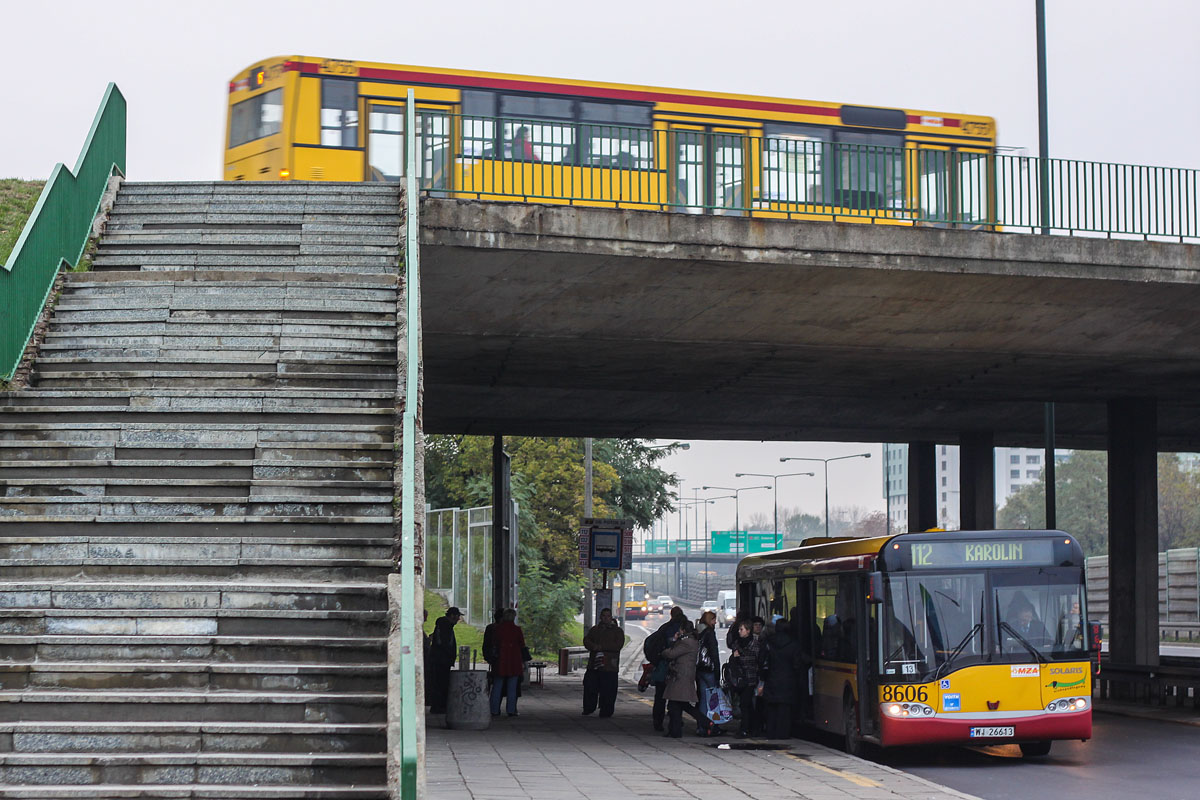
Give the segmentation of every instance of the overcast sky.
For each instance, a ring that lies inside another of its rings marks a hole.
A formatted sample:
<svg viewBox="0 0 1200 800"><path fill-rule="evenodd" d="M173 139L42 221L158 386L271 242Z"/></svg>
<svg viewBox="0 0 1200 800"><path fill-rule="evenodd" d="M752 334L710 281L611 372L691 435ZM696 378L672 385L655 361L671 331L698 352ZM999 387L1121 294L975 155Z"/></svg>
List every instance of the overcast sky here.
<svg viewBox="0 0 1200 800"><path fill-rule="evenodd" d="M239 71L275 55L305 55L633 83L994 116L1001 145L1037 152L1034 0L875 0L827 2L759 0L751 5L699 0L675 3L617 0L600 3L358 0L340 3L291 0L287 3L54 0L40 4L5 2L4 52L10 75L0 86L0 177L46 178L57 160L73 166L106 84L115 80L129 103L128 177L132 180L219 180L228 80ZM1194 83L1200 72L1200 4L1184 0L1047 0L1050 148L1053 156L1200 168L1200 104ZM830 504L882 509L880 445L816 443L694 443L690 451L673 456L668 466L682 475L685 493L704 484L738 486L733 473L794 471L778 461L780 455L827 457L870 450L874 457L831 465ZM819 477L781 480L780 503L821 514L823 483ZM744 493L741 514L771 513L770 491ZM722 527L732 527L732 501L711 506Z"/></svg>

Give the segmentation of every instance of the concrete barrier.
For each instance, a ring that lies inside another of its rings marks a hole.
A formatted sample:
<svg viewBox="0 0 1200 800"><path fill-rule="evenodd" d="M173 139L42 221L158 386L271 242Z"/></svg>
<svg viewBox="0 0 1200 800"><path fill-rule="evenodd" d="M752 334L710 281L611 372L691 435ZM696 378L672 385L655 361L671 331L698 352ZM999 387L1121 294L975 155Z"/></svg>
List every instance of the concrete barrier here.
<svg viewBox="0 0 1200 800"><path fill-rule="evenodd" d="M447 727L452 729L469 730L484 730L490 728L490 700L487 689L487 670L452 670L450 674L446 719Z"/></svg>

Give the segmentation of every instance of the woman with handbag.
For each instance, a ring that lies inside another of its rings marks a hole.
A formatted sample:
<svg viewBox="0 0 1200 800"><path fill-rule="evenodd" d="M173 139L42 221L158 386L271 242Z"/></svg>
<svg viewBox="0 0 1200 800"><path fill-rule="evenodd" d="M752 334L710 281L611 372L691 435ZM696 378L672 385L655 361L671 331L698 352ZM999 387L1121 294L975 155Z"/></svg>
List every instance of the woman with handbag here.
<svg viewBox="0 0 1200 800"><path fill-rule="evenodd" d="M761 640L753 634L751 621L742 621L738 625L729 662L731 689L738 694L740 709L740 720L738 738L745 738L759 727L755 706L755 698L760 693L759 674L762 664Z"/></svg>
<svg viewBox="0 0 1200 800"><path fill-rule="evenodd" d="M720 732L708 714L710 693L718 690L718 677L720 670L719 648L715 632L716 614L712 611L705 611L700 618L695 632L700 646L697 655L696 675L697 697L702 716L697 727L697 736L710 736Z"/></svg>
<svg viewBox="0 0 1200 800"><path fill-rule="evenodd" d="M700 717L694 705L697 656L700 644L696 638L694 624L685 618L680 624L671 644L662 651L662 657L669 661L668 674L664 694L667 704L667 731L665 735L671 738L682 738L682 715L685 710L699 721Z"/></svg>
<svg viewBox="0 0 1200 800"><path fill-rule="evenodd" d="M515 624L516 612L512 609L506 609L503 614L502 620L497 626L495 635L496 647L498 655L491 695L491 712L493 716L499 716L502 697L507 696L507 713L509 717L517 716L517 697L519 680L524 670L525 655L528 653L522 629Z"/></svg>

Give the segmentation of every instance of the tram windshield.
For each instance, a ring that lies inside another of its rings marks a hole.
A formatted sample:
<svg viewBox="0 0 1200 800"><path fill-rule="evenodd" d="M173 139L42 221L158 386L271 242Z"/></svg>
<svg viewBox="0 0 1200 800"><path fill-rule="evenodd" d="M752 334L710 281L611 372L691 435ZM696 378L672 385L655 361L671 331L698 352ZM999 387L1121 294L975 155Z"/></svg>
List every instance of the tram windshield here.
<svg viewBox="0 0 1200 800"><path fill-rule="evenodd" d="M925 681L933 680L959 667L986 662L1045 661L1086 657L1086 645L1083 634L1083 600L1078 569L1043 568L944 573L903 573L887 575L884 606L881 610L881 674L895 678Z"/></svg>

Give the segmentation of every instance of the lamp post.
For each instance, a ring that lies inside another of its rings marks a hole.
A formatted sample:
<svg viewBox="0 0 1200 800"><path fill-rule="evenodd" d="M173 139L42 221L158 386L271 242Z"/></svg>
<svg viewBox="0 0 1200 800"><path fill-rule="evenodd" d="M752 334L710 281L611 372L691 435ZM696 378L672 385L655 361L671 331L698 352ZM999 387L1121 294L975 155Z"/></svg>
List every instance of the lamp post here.
<svg viewBox="0 0 1200 800"><path fill-rule="evenodd" d="M854 458L870 458L871 454L868 452L837 457L827 458L803 457L781 457L780 462L795 461L807 461L822 462L824 466L825 496L825 533L827 539L829 536L829 503L828 494L829 490L828 471L828 465L830 462Z"/></svg>
<svg viewBox="0 0 1200 800"><path fill-rule="evenodd" d="M748 476L763 477L767 477L773 479L774 497L774 527L775 545L776 549L781 549L781 543L779 534L778 515L778 501L777 494L778 480L780 477L801 476L815 476L814 472L799 472L797 473L773 474L749 473L736 473L734 477L744 477Z"/></svg>

